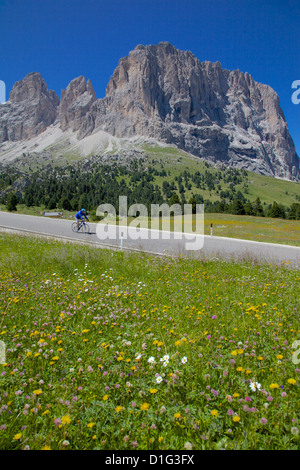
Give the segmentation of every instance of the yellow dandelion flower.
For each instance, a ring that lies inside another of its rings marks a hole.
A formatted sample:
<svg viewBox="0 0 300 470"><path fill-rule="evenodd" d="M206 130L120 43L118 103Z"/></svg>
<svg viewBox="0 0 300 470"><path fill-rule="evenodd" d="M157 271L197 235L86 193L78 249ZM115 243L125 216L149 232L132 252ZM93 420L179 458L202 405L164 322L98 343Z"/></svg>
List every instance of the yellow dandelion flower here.
<svg viewBox="0 0 300 470"><path fill-rule="evenodd" d="M292 378L290 379L289 379L286 381L290 384L295 385L296 384L296 380Z"/></svg>
<svg viewBox="0 0 300 470"><path fill-rule="evenodd" d="M177 419L181 417L181 414L178 412L174 414L174 417Z"/></svg>
<svg viewBox="0 0 300 470"><path fill-rule="evenodd" d="M211 411L211 415L214 417L217 417L218 415L218 410L215 410L215 409Z"/></svg>
<svg viewBox="0 0 300 470"><path fill-rule="evenodd" d="M234 422L239 422L241 418L238 416L234 416L233 419Z"/></svg>
<svg viewBox="0 0 300 470"><path fill-rule="evenodd" d="M38 395L42 394L42 390L38 389L39 390L34 390L33 393L34 395Z"/></svg>
<svg viewBox="0 0 300 470"><path fill-rule="evenodd" d="M115 409L116 412L118 413L123 410L123 407L121 406L117 406Z"/></svg>
<svg viewBox="0 0 300 470"><path fill-rule="evenodd" d="M61 423L64 424L69 424L71 421L71 417L68 415L66 415L61 418Z"/></svg>
<svg viewBox="0 0 300 470"><path fill-rule="evenodd" d="M151 394L153 394L157 393L158 390L156 388L152 388L149 390Z"/></svg>
<svg viewBox="0 0 300 470"><path fill-rule="evenodd" d="M87 424L88 429L89 428L94 428L92 427L96 424L93 422L91 422Z"/></svg>
<svg viewBox="0 0 300 470"><path fill-rule="evenodd" d="M143 403L140 408L142 410L146 410L147 411L150 407L151 406L147 403Z"/></svg>
<svg viewBox="0 0 300 470"><path fill-rule="evenodd" d="M13 438L13 440L20 440L22 436L22 433L20 433L16 434Z"/></svg>
<svg viewBox="0 0 300 470"><path fill-rule="evenodd" d="M51 447L48 445L44 445L41 450L51 450Z"/></svg>
<svg viewBox="0 0 300 470"><path fill-rule="evenodd" d="M271 389L275 389L279 388L279 385L275 383L272 383L270 386Z"/></svg>

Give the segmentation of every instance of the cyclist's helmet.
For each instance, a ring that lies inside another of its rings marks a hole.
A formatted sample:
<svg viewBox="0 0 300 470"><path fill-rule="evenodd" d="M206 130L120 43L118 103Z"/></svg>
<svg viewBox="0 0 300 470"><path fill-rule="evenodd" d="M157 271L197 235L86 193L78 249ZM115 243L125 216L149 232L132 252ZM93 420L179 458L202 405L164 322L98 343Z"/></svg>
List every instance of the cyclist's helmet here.
<svg viewBox="0 0 300 470"><path fill-rule="evenodd" d="M82 209L83 212L85 212L85 209Z"/></svg>

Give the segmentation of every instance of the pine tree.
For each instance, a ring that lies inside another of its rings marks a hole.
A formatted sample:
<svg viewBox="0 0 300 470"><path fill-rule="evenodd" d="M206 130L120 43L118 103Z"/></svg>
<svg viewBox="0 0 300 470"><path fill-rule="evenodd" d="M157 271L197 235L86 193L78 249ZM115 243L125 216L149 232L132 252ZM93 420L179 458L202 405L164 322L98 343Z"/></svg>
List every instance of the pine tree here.
<svg viewBox="0 0 300 470"><path fill-rule="evenodd" d="M14 193L10 193L8 196L7 201L7 210L11 212L12 211L17 211L17 204L19 200L18 196Z"/></svg>
<svg viewBox="0 0 300 470"><path fill-rule="evenodd" d="M257 197L253 204L254 215L263 217L264 215L264 211L259 197Z"/></svg>

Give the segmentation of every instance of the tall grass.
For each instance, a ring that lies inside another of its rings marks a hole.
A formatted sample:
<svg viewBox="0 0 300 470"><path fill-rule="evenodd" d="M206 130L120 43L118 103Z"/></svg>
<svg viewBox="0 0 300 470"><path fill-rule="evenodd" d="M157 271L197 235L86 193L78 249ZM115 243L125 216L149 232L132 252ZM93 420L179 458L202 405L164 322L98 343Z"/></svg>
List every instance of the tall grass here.
<svg viewBox="0 0 300 470"><path fill-rule="evenodd" d="M173 449L299 449L299 368L295 341L299 339L299 271L277 266L167 257L163 258L83 247L1 234L0 289L0 338L6 345L5 363L0 366L0 449Z"/></svg>

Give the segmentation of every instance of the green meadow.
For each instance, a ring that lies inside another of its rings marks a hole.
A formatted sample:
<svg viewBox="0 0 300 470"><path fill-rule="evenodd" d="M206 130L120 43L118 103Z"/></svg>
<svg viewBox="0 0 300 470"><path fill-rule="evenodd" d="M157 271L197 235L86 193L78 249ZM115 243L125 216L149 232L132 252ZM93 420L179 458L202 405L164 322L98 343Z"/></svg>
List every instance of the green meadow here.
<svg viewBox="0 0 300 470"><path fill-rule="evenodd" d="M167 178L159 177L154 181L161 187L164 180L178 176L186 170L192 174L198 171L203 174L206 170L214 175L216 179L220 170L222 175L226 166L222 169L218 169L212 164L176 148L170 147L160 147L147 145L143 148L149 157L144 164L146 166L152 166L158 170L165 169L168 174ZM263 204L271 204L275 201L287 206L295 202L297 197L300 197L300 186L299 182L294 182L262 175L252 172L246 171L247 176L242 183L235 185L235 190L244 192L246 182L247 190L245 194L246 198L253 202L258 196ZM219 199L219 193L215 190L210 191L206 188L199 190L204 199L209 199L214 201ZM193 193L198 192L196 188L192 188L191 190L187 190L185 194L187 200ZM220 181L221 185L221 189L225 190L230 187L226 182Z"/></svg>
<svg viewBox="0 0 300 470"><path fill-rule="evenodd" d="M0 336L2 351L0 370L0 449L71 450L213 450L300 450L299 421L300 415L299 396L300 351L299 298L300 276L298 271L289 268L256 263L185 259L181 257L159 257L93 248L0 233Z"/></svg>

